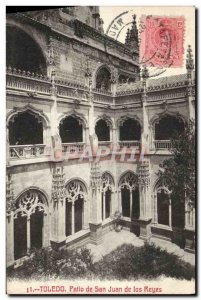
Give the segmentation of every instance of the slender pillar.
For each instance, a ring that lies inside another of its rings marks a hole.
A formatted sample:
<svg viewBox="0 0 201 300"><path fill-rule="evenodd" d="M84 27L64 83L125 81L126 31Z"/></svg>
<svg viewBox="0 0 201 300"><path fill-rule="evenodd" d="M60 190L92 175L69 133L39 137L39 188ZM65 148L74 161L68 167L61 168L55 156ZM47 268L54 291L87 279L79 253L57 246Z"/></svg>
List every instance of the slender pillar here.
<svg viewBox="0 0 201 300"><path fill-rule="evenodd" d="M101 214L102 206L102 193L101 186L102 188L101 179L100 168L99 163L94 163L94 161L91 165L91 174L90 191L91 200L90 198L91 205L90 220L90 225L89 223L91 234L90 233L91 241L91 242L95 244L100 244L102 241L102 218Z"/></svg>
<svg viewBox="0 0 201 300"><path fill-rule="evenodd" d="M172 227L172 211L171 198L169 200L169 226Z"/></svg>
<svg viewBox="0 0 201 300"><path fill-rule="evenodd" d="M105 213L106 205L105 200L106 202L105 196L105 192L103 192L103 222L105 219Z"/></svg>
<svg viewBox="0 0 201 300"><path fill-rule="evenodd" d="M74 202L72 202L71 211L71 220L72 224L71 228L72 228L71 232L72 236L75 232L75 210L74 212L75 209Z"/></svg>
<svg viewBox="0 0 201 300"><path fill-rule="evenodd" d="M150 180L149 161L145 160L140 163L140 164L138 172L139 183L140 201L140 216L139 220L140 228L140 238L144 240L149 240L151 237L151 223L152 219L151 210L151 199Z"/></svg>
<svg viewBox="0 0 201 300"><path fill-rule="evenodd" d="M6 247L7 263L7 267L12 265L14 262L14 222L13 211L11 211L9 215L7 215L6 221L7 219L6 228Z"/></svg>
<svg viewBox="0 0 201 300"><path fill-rule="evenodd" d="M49 225L48 227L49 223L49 217L47 213L44 213L43 216L43 247L45 247L49 246Z"/></svg>
<svg viewBox="0 0 201 300"><path fill-rule="evenodd" d="M84 217L83 224L83 229L88 229L89 228L88 219L88 202L85 198L84 201L84 206L83 210L84 208L83 217Z"/></svg>
<svg viewBox="0 0 201 300"><path fill-rule="evenodd" d="M186 200L185 207L185 226L184 230L185 240L185 246L184 250L188 252L194 253L195 251L195 208L193 204L189 201Z"/></svg>
<svg viewBox="0 0 201 300"><path fill-rule="evenodd" d="M132 189L130 189L130 218L132 221L132 212L133 200L132 193Z"/></svg>
<svg viewBox="0 0 201 300"><path fill-rule="evenodd" d="M31 248L31 234L30 229L31 231L30 222L30 216L28 216L27 219L27 252L29 255Z"/></svg>
<svg viewBox="0 0 201 300"><path fill-rule="evenodd" d="M187 95L189 107L189 118L191 119L195 119L195 93L193 79L194 81L193 75L194 67L194 63L191 46L189 44L188 46L186 60L186 66L188 83L187 90Z"/></svg>
<svg viewBox="0 0 201 300"><path fill-rule="evenodd" d="M65 234L65 203L66 193L64 175L63 171L63 167L61 163L53 163L53 174L52 195L52 201L51 226L51 245L56 248L65 244L66 237Z"/></svg>

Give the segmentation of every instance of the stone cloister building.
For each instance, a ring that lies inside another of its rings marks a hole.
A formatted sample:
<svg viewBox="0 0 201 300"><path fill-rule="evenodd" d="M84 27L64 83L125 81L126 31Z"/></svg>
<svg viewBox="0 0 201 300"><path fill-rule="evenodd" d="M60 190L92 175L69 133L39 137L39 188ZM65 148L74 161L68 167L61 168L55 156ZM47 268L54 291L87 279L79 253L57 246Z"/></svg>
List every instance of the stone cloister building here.
<svg viewBox="0 0 201 300"><path fill-rule="evenodd" d="M70 7L59 9L25 13L8 14L6 27L7 59L6 79L7 115L6 123L7 137L7 183L6 187L7 233L7 266L22 261L34 248L67 246L72 248L90 243L100 244L103 236L110 228L114 211L122 211L124 230L130 230L145 241L153 236L173 241L190 252L194 250L195 216L194 208L186 201L179 214L171 200L171 192L168 188L168 179L159 180L157 173L163 160L170 157L170 139L174 131L183 131L185 121L194 118L195 91L194 65L190 45L186 51L186 74L176 76L149 78L148 69L139 67L138 32L135 17L126 38L126 43L122 44L104 34L98 7Z"/></svg>

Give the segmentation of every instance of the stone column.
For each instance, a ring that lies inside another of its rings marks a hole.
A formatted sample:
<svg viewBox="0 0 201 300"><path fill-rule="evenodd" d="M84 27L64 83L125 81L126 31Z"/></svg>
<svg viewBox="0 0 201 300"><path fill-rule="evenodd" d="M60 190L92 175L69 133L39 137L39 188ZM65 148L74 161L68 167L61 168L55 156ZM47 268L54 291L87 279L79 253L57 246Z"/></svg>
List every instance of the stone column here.
<svg viewBox="0 0 201 300"><path fill-rule="evenodd" d="M133 200L132 193L132 189L130 189L130 218L132 222L132 212Z"/></svg>
<svg viewBox="0 0 201 300"><path fill-rule="evenodd" d="M88 217L88 209L89 211L88 204L88 200L86 199L84 199L84 216L83 229L88 229L89 228Z"/></svg>
<svg viewBox="0 0 201 300"><path fill-rule="evenodd" d="M94 161L91 165L91 173L90 192L91 199L90 200L91 204L90 221L89 225L90 227L91 235L90 233L91 238L91 242L95 244L100 244L102 241L102 224L101 209L102 203L101 179L100 168L99 163L94 163Z"/></svg>
<svg viewBox="0 0 201 300"><path fill-rule="evenodd" d="M71 211L71 224L72 222L71 231L72 236L75 232L75 204L76 203L72 202Z"/></svg>
<svg viewBox="0 0 201 300"><path fill-rule="evenodd" d="M191 253L195 253L195 209L194 204L189 201L186 201L185 206L185 226L184 230L185 240L185 246L184 250Z"/></svg>
<svg viewBox="0 0 201 300"><path fill-rule="evenodd" d="M147 104L147 86L149 75L148 71L146 67L144 67L142 71L143 87L142 102L143 120L143 129L142 133L141 140L142 145L141 146L145 148L145 153L147 153L150 147L149 142L150 144L150 137L149 122Z"/></svg>
<svg viewBox="0 0 201 300"><path fill-rule="evenodd" d="M7 263L7 267L12 265L14 262L14 222L13 211L11 211L8 215L7 213L6 224L6 249Z"/></svg>
<svg viewBox="0 0 201 300"><path fill-rule="evenodd" d="M105 207L106 209L105 200L106 202L105 196L105 192L103 192L103 215L102 220L105 220ZM102 202L102 199L101 200Z"/></svg>
<svg viewBox="0 0 201 300"><path fill-rule="evenodd" d="M12 185L11 175L9 174L9 170L7 170L8 173L6 177L6 250L7 262L7 266L9 266L13 264L14 262L14 195Z"/></svg>
<svg viewBox="0 0 201 300"><path fill-rule="evenodd" d="M51 245L56 248L61 246L65 244L66 237L65 234L65 203L66 193L64 175L63 170L63 166L59 163L53 163L53 174L52 195L52 204L51 225L52 223L51 230Z"/></svg>
<svg viewBox="0 0 201 300"><path fill-rule="evenodd" d="M151 196L150 183L149 162L148 160L141 162L139 168L138 172L139 178L139 183L140 203L140 216L139 220L140 226L140 238L145 240L149 240L151 237L151 223L152 219L151 214Z"/></svg>
<svg viewBox="0 0 201 300"><path fill-rule="evenodd" d="M191 46L189 44L188 46L186 60L186 66L188 83L187 90L187 96L189 107L189 118L191 119L195 119L195 98L194 81L193 75L194 67L194 63Z"/></svg>
<svg viewBox="0 0 201 300"><path fill-rule="evenodd" d="M49 245L49 218L48 214L44 212L43 217L43 247L48 247Z"/></svg>
<svg viewBox="0 0 201 300"><path fill-rule="evenodd" d="M30 233L31 235L30 220L30 216L31 218L30 214L27 218L27 254L30 254L31 244L31 238Z"/></svg>

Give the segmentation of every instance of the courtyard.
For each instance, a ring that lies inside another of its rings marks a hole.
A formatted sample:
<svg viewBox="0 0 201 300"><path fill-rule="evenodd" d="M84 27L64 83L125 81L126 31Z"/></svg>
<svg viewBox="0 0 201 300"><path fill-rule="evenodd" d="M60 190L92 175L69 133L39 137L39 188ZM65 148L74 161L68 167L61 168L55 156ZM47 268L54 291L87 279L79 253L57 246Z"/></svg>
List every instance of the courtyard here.
<svg viewBox="0 0 201 300"><path fill-rule="evenodd" d="M102 244L98 245L88 244L87 247L90 250L93 257L93 261L96 262L103 258L106 255L117 248L118 247L126 243L127 244L131 244L135 247L141 247L144 245L144 241L141 239L137 237L131 232L127 230L123 230L120 232L111 231L104 235ZM172 243L168 241L159 239L154 237L151 238L151 243L152 243L156 246L160 247L162 249L167 251L168 253L177 255L180 259L194 266L195 264L195 255L191 253L189 253L185 251L175 244Z"/></svg>
<svg viewBox="0 0 201 300"><path fill-rule="evenodd" d="M114 280L126 280L157 279L161 277L191 280L195 279L195 255L191 253L186 252L175 244L155 238L147 243L137 237L132 233L126 230L119 232L111 231L103 236L103 242L99 245L87 244L86 247L70 250L65 247L58 250L54 250L49 247L38 250L34 252L24 261L22 265L16 268L11 267L7 269L7 275L10 280L16 279L25 280L47 280L63 279Z"/></svg>

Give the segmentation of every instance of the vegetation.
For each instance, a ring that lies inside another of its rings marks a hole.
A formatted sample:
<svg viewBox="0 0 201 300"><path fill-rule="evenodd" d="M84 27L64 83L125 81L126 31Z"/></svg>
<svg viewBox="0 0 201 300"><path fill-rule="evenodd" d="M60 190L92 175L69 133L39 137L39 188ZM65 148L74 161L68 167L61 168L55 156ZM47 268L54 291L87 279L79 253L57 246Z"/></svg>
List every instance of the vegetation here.
<svg viewBox="0 0 201 300"><path fill-rule="evenodd" d="M182 261L174 254L169 254L165 251L153 245L146 244L142 247L135 247L130 244L124 244L104 257L103 259L95 263L94 264L89 250L84 248L76 251L68 251L65 249L56 251L52 250L42 249L36 252L29 260L25 261L23 265L17 269L9 268L7 272L8 277L24 279L28 278L41 280L40 279L46 280L58 278L63 279L83 278L86 279L105 279L134 280L142 278L155 278L161 275L182 279L190 280L195 277L194 271L194 267L189 264Z"/></svg>
<svg viewBox="0 0 201 300"><path fill-rule="evenodd" d="M162 178L164 176L169 179L170 185L169 187L172 192L172 197L174 198L174 202L182 203L185 198L189 199L194 206L195 200L195 120L191 120L185 124L183 132L179 134L175 133L174 137L171 139L172 147L171 151L174 156L164 161L162 165L164 171L160 171L159 174Z"/></svg>

